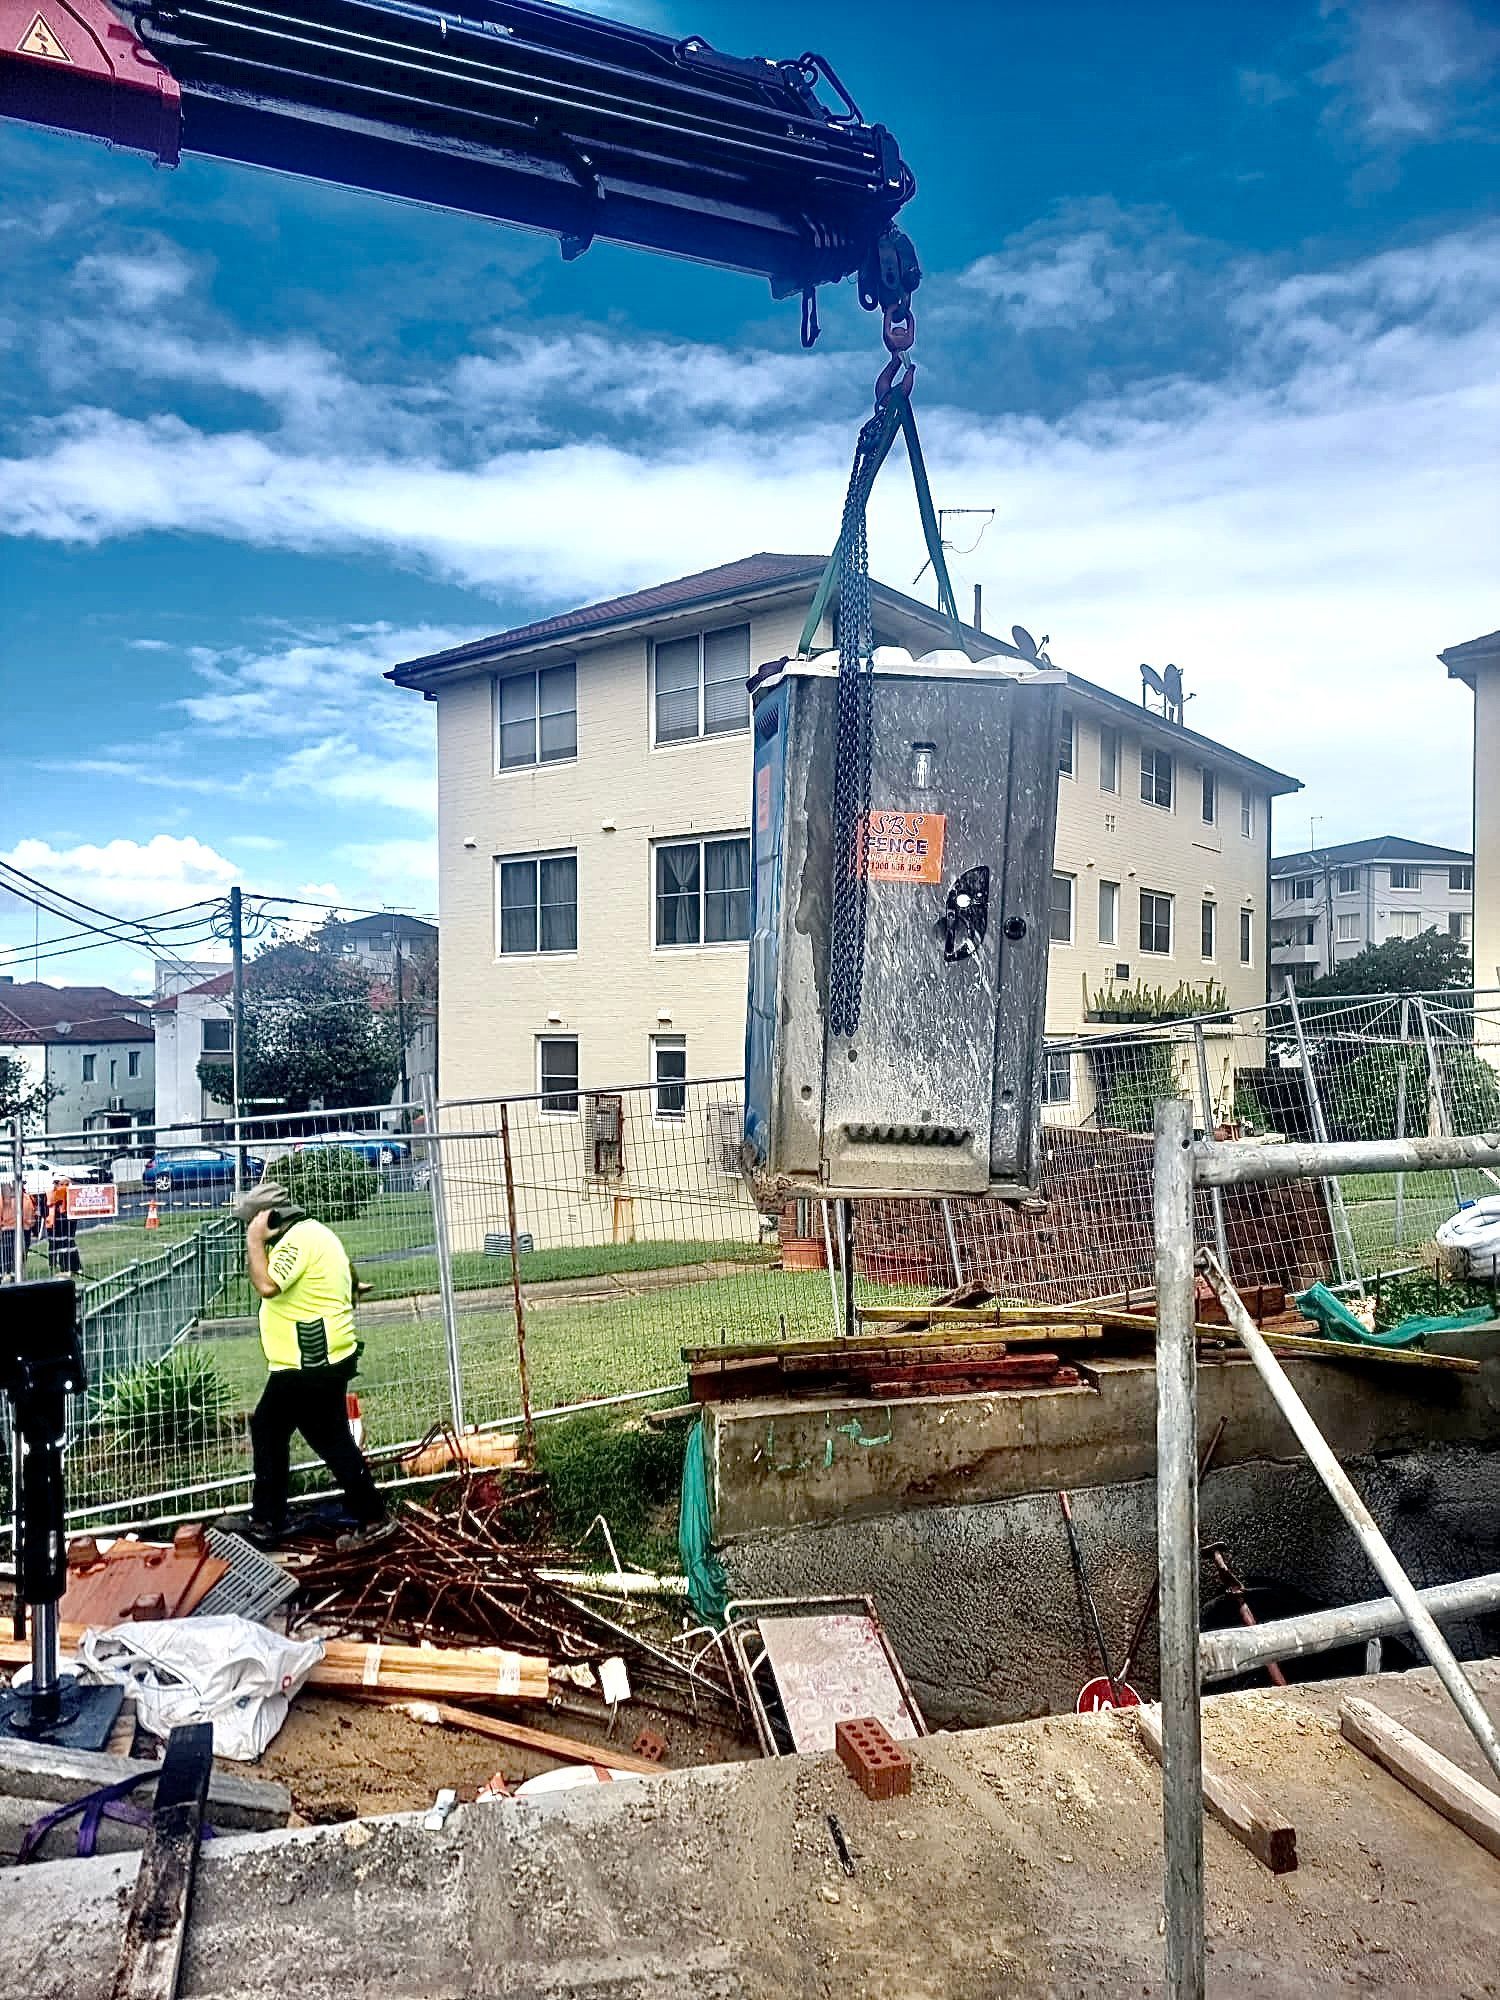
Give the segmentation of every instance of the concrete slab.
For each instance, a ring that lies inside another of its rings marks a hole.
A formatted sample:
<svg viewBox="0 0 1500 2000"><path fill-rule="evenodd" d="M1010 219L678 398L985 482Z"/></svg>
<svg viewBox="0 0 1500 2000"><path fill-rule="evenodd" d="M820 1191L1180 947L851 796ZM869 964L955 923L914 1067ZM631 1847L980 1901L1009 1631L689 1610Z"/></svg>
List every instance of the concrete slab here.
<svg viewBox="0 0 1500 2000"><path fill-rule="evenodd" d="M751 2000L866 1995L871 2000L1161 2000L1159 1773L1138 1747L1128 1717L1061 1718L918 1743L911 1797L879 1806L865 1800L834 1757L744 1765L464 1810L434 1835L414 1817L223 1841L205 1852L182 1989L185 2000L241 2000L281 1991L305 2000L566 2000ZM1338 1739L1336 1689L1214 1697L1206 1706L1211 1754L1267 1792L1297 1825L1301 1868L1273 1878L1215 1824L1207 1826L1211 1991L1216 1999L1439 1994L1464 2000L1497 1993L1493 1939L1500 1924L1500 1864ZM130 1858L0 1872L0 2000L105 2000L134 1866ZM1416 1676L1352 1684L1381 1703L1432 1705ZM853 1880L842 1874L826 1827L836 1811L857 1864ZM1500 1695L1500 1668L1487 1664L1477 1676L1491 1701Z"/></svg>

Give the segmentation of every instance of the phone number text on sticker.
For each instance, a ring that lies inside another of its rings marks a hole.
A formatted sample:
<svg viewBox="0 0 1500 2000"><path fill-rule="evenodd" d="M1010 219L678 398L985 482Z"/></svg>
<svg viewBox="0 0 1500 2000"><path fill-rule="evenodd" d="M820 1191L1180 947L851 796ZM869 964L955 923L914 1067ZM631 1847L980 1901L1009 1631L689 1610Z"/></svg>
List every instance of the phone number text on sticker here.
<svg viewBox="0 0 1500 2000"><path fill-rule="evenodd" d="M940 882L946 820L944 814L873 811L868 817L866 849L866 872L869 880L933 884Z"/></svg>

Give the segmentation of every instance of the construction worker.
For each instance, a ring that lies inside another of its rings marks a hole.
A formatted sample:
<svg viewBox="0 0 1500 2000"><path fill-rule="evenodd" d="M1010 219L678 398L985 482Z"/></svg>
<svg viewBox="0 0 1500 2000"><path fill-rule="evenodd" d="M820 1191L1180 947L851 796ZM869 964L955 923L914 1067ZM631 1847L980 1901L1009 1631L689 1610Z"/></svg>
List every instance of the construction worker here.
<svg viewBox="0 0 1500 2000"><path fill-rule="evenodd" d="M37 1220L37 1206L34 1196L24 1187L24 1180L20 1185L20 1215L22 1231L21 1268L17 1273L15 1230L17 1210L17 1182L12 1178L0 1190L0 1276L24 1277L26 1257Z"/></svg>
<svg viewBox="0 0 1500 2000"><path fill-rule="evenodd" d="M248 1278L260 1298L259 1333L269 1372L266 1386L250 1420L254 1477L251 1517L244 1533L261 1547L277 1547L287 1531L291 1437L298 1432L327 1467L343 1491L358 1528L337 1542L341 1550L360 1546L393 1531L386 1507L351 1431L347 1411L348 1384L356 1369L360 1349L354 1330L355 1279L345 1248L335 1233L294 1204L281 1185L267 1181L244 1193L234 1204L235 1215L245 1223Z"/></svg>
<svg viewBox="0 0 1500 2000"><path fill-rule="evenodd" d="M53 1276L77 1276L81 1274L81 1261L76 1238L76 1225L68 1210L67 1196L69 1184L67 1176L61 1176L55 1181L46 1205L45 1224L48 1236L48 1252Z"/></svg>

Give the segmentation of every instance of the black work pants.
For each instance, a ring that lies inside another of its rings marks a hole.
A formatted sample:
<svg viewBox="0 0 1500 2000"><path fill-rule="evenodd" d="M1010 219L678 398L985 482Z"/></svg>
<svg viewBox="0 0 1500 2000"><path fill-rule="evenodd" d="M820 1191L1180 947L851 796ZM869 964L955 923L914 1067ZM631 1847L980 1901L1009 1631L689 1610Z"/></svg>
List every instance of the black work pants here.
<svg viewBox="0 0 1500 2000"><path fill-rule="evenodd" d="M257 1522L277 1530L284 1526L287 1514L291 1438L296 1432L325 1464L346 1496L351 1512L362 1525L382 1519L386 1509L348 1424L346 1396L354 1366L354 1358L322 1369L273 1369L250 1420L254 1477L252 1515Z"/></svg>

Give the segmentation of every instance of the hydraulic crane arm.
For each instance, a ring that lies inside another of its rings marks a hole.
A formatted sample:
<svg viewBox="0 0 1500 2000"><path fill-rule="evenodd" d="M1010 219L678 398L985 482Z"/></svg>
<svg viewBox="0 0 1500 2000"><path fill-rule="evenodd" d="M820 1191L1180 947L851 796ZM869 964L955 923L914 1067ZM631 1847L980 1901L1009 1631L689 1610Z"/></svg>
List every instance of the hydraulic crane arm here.
<svg viewBox="0 0 1500 2000"><path fill-rule="evenodd" d="M464 0L458 9L374 0L0 0L0 114L104 139L174 165L183 152L239 161L551 232L571 258L600 238L764 276L781 298L857 273L863 304L904 316L920 274L909 242L893 220L916 186L889 131L864 119L830 67L813 53L788 62L726 56L694 37L679 41L536 0Z"/></svg>

